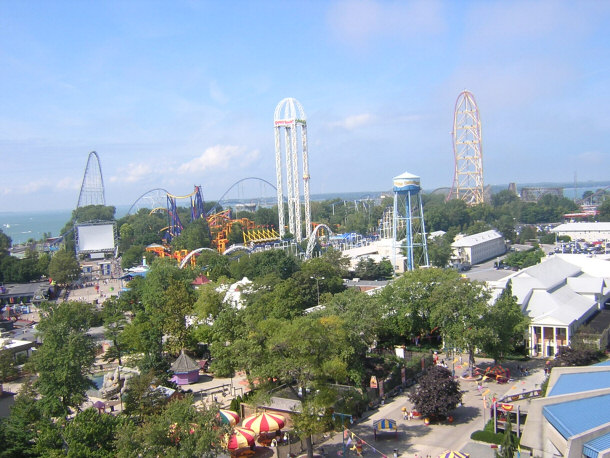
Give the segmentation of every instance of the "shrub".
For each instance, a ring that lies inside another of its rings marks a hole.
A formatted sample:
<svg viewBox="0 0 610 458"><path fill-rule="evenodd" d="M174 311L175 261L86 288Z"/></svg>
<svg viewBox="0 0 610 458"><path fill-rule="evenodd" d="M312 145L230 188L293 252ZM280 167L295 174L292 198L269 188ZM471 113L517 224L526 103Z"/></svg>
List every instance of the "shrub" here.
<svg viewBox="0 0 610 458"><path fill-rule="evenodd" d="M502 442L503 434L497 434L492 431L479 430L472 433L470 437L471 439L483 442L495 444L499 444Z"/></svg>

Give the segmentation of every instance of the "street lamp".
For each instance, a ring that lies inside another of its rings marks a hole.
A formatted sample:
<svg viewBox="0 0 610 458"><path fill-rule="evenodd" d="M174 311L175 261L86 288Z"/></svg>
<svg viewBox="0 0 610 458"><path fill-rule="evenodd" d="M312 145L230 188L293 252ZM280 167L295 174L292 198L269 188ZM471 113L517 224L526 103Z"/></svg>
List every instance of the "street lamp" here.
<svg viewBox="0 0 610 458"><path fill-rule="evenodd" d="M316 280L317 292L317 305L320 305L320 299L319 284L319 280L324 280L324 277L317 277L311 276L310 279L312 279Z"/></svg>
<svg viewBox="0 0 610 458"><path fill-rule="evenodd" d="M343 430L342 435L342 439L343 451L342 456L345 457L346 455L346 440L345 442L346 436L346 431L344 422L346 418L349 418L350 422L350 424L353 424L353 418L351 414L337 413L336 412L332 414L334 420L337 416L341 418L342 426Z"/></svg>

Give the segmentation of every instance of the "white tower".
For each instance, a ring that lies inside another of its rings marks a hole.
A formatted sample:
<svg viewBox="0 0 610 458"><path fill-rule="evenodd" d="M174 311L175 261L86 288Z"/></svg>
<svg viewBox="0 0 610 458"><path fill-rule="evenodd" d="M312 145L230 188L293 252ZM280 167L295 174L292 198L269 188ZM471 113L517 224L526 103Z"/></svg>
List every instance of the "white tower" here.
<svg viewBox="0 0 610 458"><path fill-rule="evenodd" d="M484 203L484 191L481 134L481 125L478 107L472 93L466 90L459 94L455 107L453 130L452 134L455 160L455 170L453 187L447 199L460 199L471 205Z"/></svg>
<svg viewBox="0 0 610 458"><path fill-rule="evenodd" d="M285 98L276 107L274 117L276 170L277 186L277 198L280 238L285 235L283 184L284 173L282 165L282 145L284 148L286 185L288 208L288 228L290 233L294 235L296 242L303 241L303 233L301 221L298 150L301 145L303 187L305 226L305 238L309 237L311 233L310 198L309 193L309 178L307 144L307 129L305 113L300 103L295 98ZM282 128L284 130L283 143L281 132Z"/></svg>
<svg viewBox="0 0 610 458"><path fill-rule="evenodd" d="M429 265L423 209L421 194L420 178L407 172L393 178L394 205L393 230L393 241L394 247L392 251L395 258L398 249L405 254L407 263L406 270L412 271L417 265ZM394 266L396 266L396 259L393 260ZM414 248L420 248L417 252Z"/></svg>

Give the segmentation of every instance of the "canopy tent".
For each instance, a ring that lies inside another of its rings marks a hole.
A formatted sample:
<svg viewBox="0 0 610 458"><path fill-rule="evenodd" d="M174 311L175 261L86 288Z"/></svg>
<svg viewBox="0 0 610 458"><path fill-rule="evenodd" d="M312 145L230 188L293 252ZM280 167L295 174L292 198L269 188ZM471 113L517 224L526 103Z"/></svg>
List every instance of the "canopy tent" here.
<svg viewBox="0 0 610 458"><path fill-rule="evenodd" d="M492 378L499 381L502 380L507 381L510 377L510 371L500 365L496 365L486 369L484 375L485 377Z"/></svg>
<svg viewBox="0 0 610 458"><path fill-rule="evenodd" d="M250 429L245 428L241 427L235 427L231 436L227 435L226 440L226 448L231 451L233 450L237 450L241 448L250 447L254 445L256 437L256 433Z"/></svg>
<svg viewBox="0 0 610 458"><path fill-rule="evenodd" d="M375 440L377 437L377 432L394 432L397 438L397 424L395 420L389 419L382 419L374 421L373 426L374 430L374 434Z"/></svg>
<svg viewBox="0 0 610 458"><path fill-rule="evenodd" d="M251 415L245 418L242 423L242 426L254 430L258 434L265 432L277 431L283 428L285 424L285 419L282 415L273 413L263 412L263 413Z"/></svg>
<svg viewBox="0 0 610 458"><path fill-rule="evenodd" d="M220 409L218 413L218 416L223 424L227 424L231 426L235 426L240 420L239 414L236 412L230 410Z"/></svg>
<svg viewBox="0 0 610 458"><path fill-rule="evenodd" d="M471 456L468 454L457 451L450 451L448 450L439 455L438 458L468 458Z"/></svg>

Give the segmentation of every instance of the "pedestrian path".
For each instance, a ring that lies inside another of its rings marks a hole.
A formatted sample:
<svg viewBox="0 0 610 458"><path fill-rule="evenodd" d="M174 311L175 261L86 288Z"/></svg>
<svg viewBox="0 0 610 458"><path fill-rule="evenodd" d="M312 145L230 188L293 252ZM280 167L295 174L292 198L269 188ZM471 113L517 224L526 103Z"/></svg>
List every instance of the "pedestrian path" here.
<svg viewBox="0 0 610 458"><path fill-rule="evenodd" d="M436 457L446 450L464 451L474 458L493 458L496 449L487 444L474 442L469 438L474 431L482 429L489 418L489 409L484 409L482 395L488 390L486 396L500 398L507 394L515 394L540 388L541 384L544 380L543 361L530 361L524 365L529 369L529 375L512 379L506 385L490 381L483 382L480 389L476 382L461 381L460 385L463 393L463 403L455 411L453 423L442 423L426 425L419 419L407 420L403 418L402 408L414 409L407 396L403 394L391 399L366 418L353 425L348 426L349 432L346 440L340 432L321 444L325 456L339 456L343 454L344 444L351 439L349 446L345 447L346 453L356 457L355 441L360 439L365 442L363 453L368 457L397 455L403 457ZM376 441L373 432L373 422L384 418L396 420L398 425L398 434L396 438L391 434L380 434ZM526 411L529 404L529 399L516 402ZM517 363L509 363L511 374L517 372ZM520 455L525 458L530 456L524 451ZM480 363L491 363L487 360L476 360Z"/></svg>

